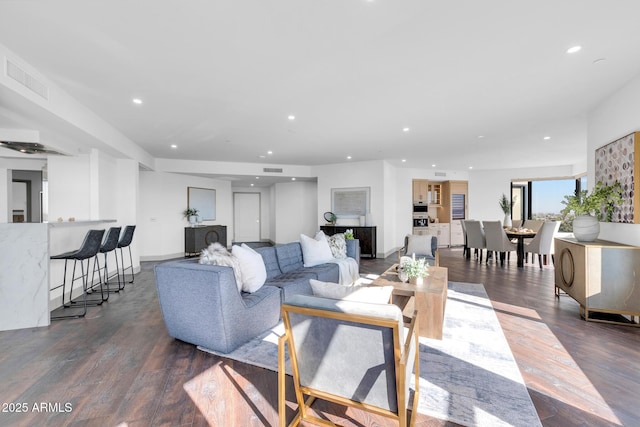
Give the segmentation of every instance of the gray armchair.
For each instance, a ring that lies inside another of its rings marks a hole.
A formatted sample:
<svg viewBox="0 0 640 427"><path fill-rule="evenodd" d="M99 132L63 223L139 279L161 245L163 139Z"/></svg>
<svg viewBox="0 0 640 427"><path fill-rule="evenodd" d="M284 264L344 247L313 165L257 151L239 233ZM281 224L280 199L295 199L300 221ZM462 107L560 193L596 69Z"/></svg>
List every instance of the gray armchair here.
<svg viewBox="0 0 640 427"><path fill-rule="evenodd" d="M439 266L439 254L437 237L430 235L415 235L406 235L404 241L404 246L398 250L398 263L400 263L400 258L403 256L411 256L415 253L416 258L425 258L432 266Z"/></svg>
<svg viewBox="0 0 640 427"><path fill-rule="evenodd" d="M405 339L402 312L397 306L390 304L376 304L296 295L281 307L286 332L279 340L278 394L279 404L279 426L286 426L285 377L285 344L289 352L298 407L297 413L289 425L296 425L302 420L328 425L326 421L315 417L307 410L316 398L368 411L397 420L400 426L407 426L407 410L411 374L415 371L415 384L419 379L417 316L415 312ZM418 399L418 387L415 388L411 420L413 426Z"/></svg>

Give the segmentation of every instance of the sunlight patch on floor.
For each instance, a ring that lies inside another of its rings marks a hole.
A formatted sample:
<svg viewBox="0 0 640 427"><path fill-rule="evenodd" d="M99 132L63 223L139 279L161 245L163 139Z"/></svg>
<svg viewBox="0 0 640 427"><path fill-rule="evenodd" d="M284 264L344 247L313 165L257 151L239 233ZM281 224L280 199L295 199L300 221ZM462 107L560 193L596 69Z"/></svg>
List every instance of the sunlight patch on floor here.
<svg viewBox="0 0 640 427"><path fill-rule="evenodd" d="M616 425L623 425L615 413L574 359L565 349L563 344L543 320L537 311L525 307L512 305L493 301L493 305L499 320L505 316L510 316L509 322L500 322L511 347L519 348L518 353L513 353L524 378L527 387L562 403L579 409ZM559 388L559 384L566 384L567 376L571 377L571 388ZM530 350L525 355L523 347Z"/></svg>

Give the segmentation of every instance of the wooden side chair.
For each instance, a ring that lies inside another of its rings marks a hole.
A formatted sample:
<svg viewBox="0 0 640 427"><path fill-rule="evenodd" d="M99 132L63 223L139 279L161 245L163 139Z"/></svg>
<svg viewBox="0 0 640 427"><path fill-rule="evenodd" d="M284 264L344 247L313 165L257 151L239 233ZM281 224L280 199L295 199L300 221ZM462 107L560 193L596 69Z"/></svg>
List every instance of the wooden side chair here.
<svg viewBox="0 0 640 427"><path fill-rule="evenodd" d="M402 427L413 425L418 401L419 360L417 326L417 312L413 317L405 339L402 312L397 306L390 304L378 304L296 295L281 307L286 333L279 339L278 371L279 426L286 427L285 372L285 344L288 348L298 409L289 426L296 426L303 420L322 425L335 425L314 415L309 410L316 398L347 406L353 407L397 420ZM409 399L409 386L412 372L415 376L416 389L413 400L411 423L408 424L407 406Z"/></svg>

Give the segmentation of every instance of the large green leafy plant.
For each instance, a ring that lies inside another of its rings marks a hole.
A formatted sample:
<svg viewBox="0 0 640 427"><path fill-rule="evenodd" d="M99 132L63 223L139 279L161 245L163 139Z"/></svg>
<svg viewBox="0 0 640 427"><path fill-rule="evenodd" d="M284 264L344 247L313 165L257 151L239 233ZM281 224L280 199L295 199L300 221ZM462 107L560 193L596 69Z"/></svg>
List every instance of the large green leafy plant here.
<svg viewBox="0 0 640 427"><path fill-rule="evenodd" d="M587 190L583 190L573 195L566 195L561 203L565 205L561 212L565 219L572 212L576 215L589 215L596 216L599 221L607 222L611 222L615 206L622 203L622 187L620 183L616 181L613 185L607 185L598 181L589 195Z"/></svg>

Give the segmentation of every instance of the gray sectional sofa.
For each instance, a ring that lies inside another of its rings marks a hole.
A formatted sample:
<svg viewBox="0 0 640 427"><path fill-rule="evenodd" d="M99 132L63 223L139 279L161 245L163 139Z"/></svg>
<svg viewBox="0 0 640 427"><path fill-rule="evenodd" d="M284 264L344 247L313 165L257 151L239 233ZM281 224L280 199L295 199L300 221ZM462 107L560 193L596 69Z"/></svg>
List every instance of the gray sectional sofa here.
<svg viewBox="0 0 640 427"><path fill-rule="evenodd" d="M170 336L186 342L224 353L229 353L242 344L276 325L280 321L280 305L294 294L312 295L309 278L336 283L339 277L339 266L333 262L312 267L304 267L300 243L295 242L276 246L257 248L265 263L267 278L265 285L253 293L238 292L232 267L199 264L197 259L178 260L155 265L155 274L159 301L164 321ZM358 240L347 241L347 255L359 262L360 249Z"/></svg>

